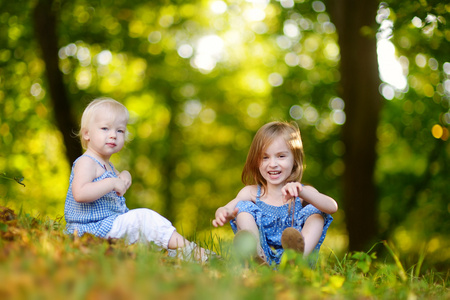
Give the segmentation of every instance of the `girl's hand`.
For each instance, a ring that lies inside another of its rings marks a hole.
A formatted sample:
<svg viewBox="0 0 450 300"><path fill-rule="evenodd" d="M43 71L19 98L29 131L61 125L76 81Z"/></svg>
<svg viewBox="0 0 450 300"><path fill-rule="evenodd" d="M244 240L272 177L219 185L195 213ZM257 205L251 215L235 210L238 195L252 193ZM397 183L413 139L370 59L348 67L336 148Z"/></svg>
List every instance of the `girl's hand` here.
<svg viewBox="0 0 450 300"><path fill-rule="evenodd" d="M298 182L289 182L282 187L281 191L284 196L284 201L287 201L292 198L299 197L300 193L302 192L303 186Z"/></svg>
<svg viewBox="0 0 450 300"><path fill-rule="evenodd" d="M124 180L123 180L119 178L110 178L114 180L113 186L114 185L113 189L116 193L119 196L123 196L127 190L129 186L127 188L127 185Z"/></svg>
<svg viewBox="0 0 450 300"><path fill-rule="evenodd" d="M132 181L132 177L130 173L127 171L125 170L118 174L118 178L122 180L124 182L126 189L127 190L131 185Z"/></svg>
<svg viewBox="0 0 450 300"><path fill-rule="evenodd" d="M225 207L221 207L219 208L218 208L215 215L215 219L212 222L213 226L215 227L222 226L226 223L233 219L237 216L239 210L240 209L236 208L232 211L229 209Z"/></svg>

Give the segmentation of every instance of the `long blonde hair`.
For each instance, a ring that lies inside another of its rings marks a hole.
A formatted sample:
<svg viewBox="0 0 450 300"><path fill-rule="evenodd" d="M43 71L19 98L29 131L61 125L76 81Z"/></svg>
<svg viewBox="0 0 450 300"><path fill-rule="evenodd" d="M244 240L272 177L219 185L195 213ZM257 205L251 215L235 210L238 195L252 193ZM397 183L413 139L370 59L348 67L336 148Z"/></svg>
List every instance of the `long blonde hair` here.
<svg viewBox="0 0 450 300"><path fill-rule="evenodd" d="M288 122L275 121L266 124L259 129L255 135L251 145L249 151L241 176L242 182L246 185L250 185L257 184L263 186L263 194L267 188L267 183L259 171L259 167L261 163L263 154L270 144L278 137L283 137L292 153L294 158L294 165L291 174L286 181L296 181L300 182L303 174L304 164L304 157L303 146L300 131L297 124L293 122Z"/></svg>
<svg viewBox="0 0 450 300"><path fill-rule="evenodd" d="M124 105L117 101L113 99L105 97L93 99L85 109L82 115L80 129L78 135L80 139L83 149L87 149L88 141L83 138L83 134L87 131L91 121L96 114L101 111L103 113L107 112L116 115L120 115L125 116L127 124L129 119L129 113L127 109Z"/></svg>

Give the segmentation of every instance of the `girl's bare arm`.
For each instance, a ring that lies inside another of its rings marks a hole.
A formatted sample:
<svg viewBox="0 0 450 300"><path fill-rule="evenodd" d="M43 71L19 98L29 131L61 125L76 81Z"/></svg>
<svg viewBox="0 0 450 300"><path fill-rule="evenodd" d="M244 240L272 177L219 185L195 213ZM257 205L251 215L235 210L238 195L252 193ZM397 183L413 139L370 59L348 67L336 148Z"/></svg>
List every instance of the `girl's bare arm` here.
<svg viewBox="0 0 450 300"><path fill-rule="evenodd" d="M215 214L215 218L212 222L213 226L217 227L225 225L228 222L236 217L238 213L238 208L235 207L239 201L252 201L253 197L252 196L252 190L255 189L251 186L246 186L239 192L235 199L232 200L224 206L217 209Z"/></svg>
<svg viewBox="0 0 450 300"><path fill-rule="evenodd" d="M323 212L330 214L335 213L338 209L338 205L334 199L326 195L319 192L318 190L311 186L303 186L298 182L289 182L282 188L282 192L286 198L293 197L299 197L303 200L314 206Z"/></svg>
<svg viewBox="0 0 450 300"><path fill-rule="evenodd" d="M126 190L126 186L123 180L116 178L108 178L95 182L92 181L97 177L97 166L96 162L88 158L81 157L77 162L74 168L74 176L72 184L72 191L75 201L85 203L93 202L111 191L116 191L119 196L122 196Z"/></svg>

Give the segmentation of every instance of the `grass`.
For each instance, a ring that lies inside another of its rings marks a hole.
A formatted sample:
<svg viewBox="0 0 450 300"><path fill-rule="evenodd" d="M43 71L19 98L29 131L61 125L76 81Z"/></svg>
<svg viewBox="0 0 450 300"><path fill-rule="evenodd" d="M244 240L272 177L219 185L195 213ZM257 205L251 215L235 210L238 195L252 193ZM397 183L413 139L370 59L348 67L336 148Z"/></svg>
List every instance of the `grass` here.
<svg viewBox="0 0 450 300"><path fill-rule="evenodd" d="M246 266L232 257L230 243L211 235L199 243L218 252L223 258L203 265L168 257L165 251L150 245L137 244L128 246L122 241L103 240L89 235L78 238L65 235L59 222L42 218L36 219L22 212L17 215L5 208L0 208L0 299L219 299L401 299L450 299L448 274L429 270L421 270L423 257L413 266L406 268L401 262L401 257L388 242L381 242L387 254L380 259L372 249L367 252L346 253L342 258L334 254L319 257L316 268L311 268L309 262L292 252L287 251L277 269L250 264Z"/></svg>

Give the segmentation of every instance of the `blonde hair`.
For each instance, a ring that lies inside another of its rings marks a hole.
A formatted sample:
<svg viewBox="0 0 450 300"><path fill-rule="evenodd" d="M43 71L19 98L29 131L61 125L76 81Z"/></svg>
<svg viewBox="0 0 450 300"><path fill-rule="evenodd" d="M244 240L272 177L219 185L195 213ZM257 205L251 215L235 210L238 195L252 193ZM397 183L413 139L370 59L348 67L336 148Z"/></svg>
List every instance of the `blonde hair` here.
<svg viewBox="0 0 450 300"><path fill-rule="evenodd" d="M114 99L105 97L100 97L102 98L97 98L90 102L83 112L81 120L80 129L78 135L80 139L83 149L87 149L88 141L83 138L83 133L87 131L90 124L95 115L99 112L105 113L109 113L116 116L121 115L125 117L127 124L129 119L129 113L126 107L122 104Z"/></svg>
<svg viewBox="0 0 450 300"><path fill-rule="evenodd" d="M290 123L277 121L268 123L260 128L255 135L251 145L241 177L242 181L245 185L250 185L255 184L262 185L263 189L263 194L266 190L268 184L259 171L259 167L261 163L264 152L277 137L283 137L292 153L294 158L294 165L291 174L287 180L289 182L296 181L300 182L303 174L304 164L304 157L303 146L300 131L297 124L293 122Z"/></svg>

